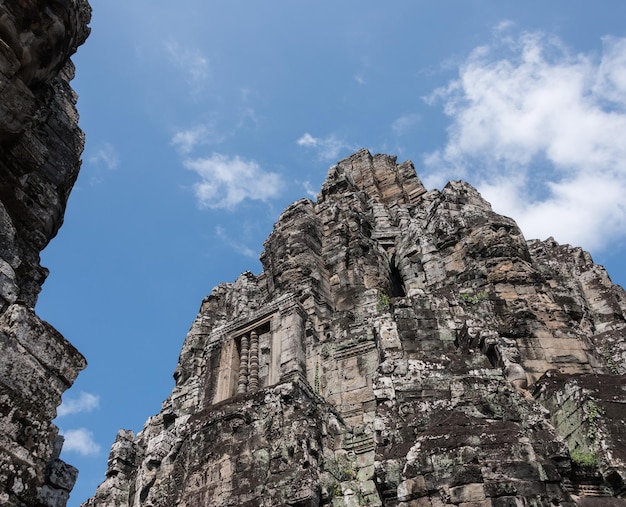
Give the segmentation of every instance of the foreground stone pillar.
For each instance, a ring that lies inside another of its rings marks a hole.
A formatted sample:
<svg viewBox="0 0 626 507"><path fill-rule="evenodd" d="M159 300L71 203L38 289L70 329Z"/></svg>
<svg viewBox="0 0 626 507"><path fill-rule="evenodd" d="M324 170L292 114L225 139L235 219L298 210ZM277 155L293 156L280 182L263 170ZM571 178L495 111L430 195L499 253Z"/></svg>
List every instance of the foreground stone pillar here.
<svg viewBox="0 0 626 507"><path fill-rule="evenodd" d="M258 335L256 331L252 331L250 338L251 342L250 346L249 371L249 378L248 391L251 392L258 390L259 382L258 376L259 370L259 361L258 354L259 342Z"/></svg>
<svg viewBox="0 0 626 507"><path fill-rule="evenodd" d="M248 336L244 334L241 338L241 349L240 360L239 379L237 391L237 394L242 394L247 391L248 377L248 358L249 354L248 341Z"/></svg>

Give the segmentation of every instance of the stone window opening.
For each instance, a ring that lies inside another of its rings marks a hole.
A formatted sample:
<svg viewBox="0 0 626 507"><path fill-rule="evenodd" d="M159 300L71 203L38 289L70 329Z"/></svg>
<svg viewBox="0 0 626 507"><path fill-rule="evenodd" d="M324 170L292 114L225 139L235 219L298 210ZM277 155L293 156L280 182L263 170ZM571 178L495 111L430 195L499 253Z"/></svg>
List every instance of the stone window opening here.
<svg viewBox="0 0 626 507"><path fill-rule="evenodd" d="M291 379L296 375L306 379L306 355L305 334L307 314L299 304L295 296L288 295L258 312L256 318L241 318L214 337L204 387L206 406L210 406L236 396L244 396Z"/></svg>
<svg viewBox="0 0 626 507"><path fill-rule="evenodd" d="M217 390L213 402L215 403L240 394L252 393L267 386L268 382L270 357L270 320L247 329L242 333L237 334L223 344L220 362Z"/></svg>
<svg viewBox="0 0 626 507"><path fill-rule="evenodd" d="M236 394L242 394L250 392L254 392L267 385L267 379L270 347L268 337L270 330L270 323L269 321L235 338L235 342L237 347L239 358L239 373L237 383Z"/></svg>

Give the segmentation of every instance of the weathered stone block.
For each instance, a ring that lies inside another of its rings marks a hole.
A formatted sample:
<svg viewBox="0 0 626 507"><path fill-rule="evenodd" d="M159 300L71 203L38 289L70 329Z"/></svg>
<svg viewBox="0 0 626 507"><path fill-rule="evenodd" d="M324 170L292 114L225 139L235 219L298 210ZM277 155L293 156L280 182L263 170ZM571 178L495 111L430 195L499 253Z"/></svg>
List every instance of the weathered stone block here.
<svg viewBox="0 0 626 507"><path fill-rule="evenodd" d="M63 489L69 492L73 487L78 476L78 470L74 467L58 459L56 459L48 464L48 481L50 485L56 488Z"/></svg>
<svg viewBox="0 0 626 507"><path fill-rule="evenodd" d="M423 476L418 476L414 478L407 479L399 484L397 490L397 495L398 501L405 501L424 496L429 492L426 486L426 482Z"/></svg>
<svg viewBox="0 0 626 507"><path fill-rule="evenodd" d="M468 484L461 486L452 487L449 491L451 501L457 504L465 502L481 502L486 498L483 484L477 483L479 484Z"/></svg>
<svg viewBox="0 0 626 507"><path fill-rule="evenodd" d="M65 507L66 504L69 498L69 493L67 490L54 488L46 483L40 490L38 500L40 504L46 507Z"/></svg>

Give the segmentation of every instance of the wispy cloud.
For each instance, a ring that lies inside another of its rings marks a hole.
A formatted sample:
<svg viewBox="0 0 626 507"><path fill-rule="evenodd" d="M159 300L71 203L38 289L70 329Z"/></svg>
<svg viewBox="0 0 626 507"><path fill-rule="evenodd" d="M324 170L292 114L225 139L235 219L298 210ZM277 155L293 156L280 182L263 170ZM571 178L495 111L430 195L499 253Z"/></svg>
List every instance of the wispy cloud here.
<svg viewBox="0 0 626 507"><path fill-rule="evenodd" d="M328 161L334 161L338 158L340 153L344 151L354 151L356 148L352 146L345 141L339 138L334 135L330 135L324 138L317 138L308 133L306 133L297 140L297 145L310 149L314 149L321 160Z"/></svg>
<svg viewBox="0 0 626 507"><path fill-rule="evenodd" d="M230 157L216 153L207 158L186 159L183 163L186 168L195 171L202 180L194 185L194 192L200 206L204 208L221 208L232 209L246 199L263 201L267 201L280 195L285 185L281 176L277 173L266 171L254 160L244 160L238 156Z"/></svg>
<svg viewBox="0 0 626 507"><path fill-rule="evenodd" d="M117 151L113 145L107 142L104 142L95 148L87 158L88 162L97 166L103 166L107 169L112 170L116 169L119 165L119 158Z"/></svg>
<svg viewBox="0 0 626 507"><path fill-rule="evenodd" d="M464 177L471 180L498 211L516 219L527 236L544 238L553 234L559 241L596 249L605 246L610 238L626 236L626 209L622 200L626 190L626 144L622 141L626 128L626 39L606 38L599 62L590 55L571 54L561 41L541 33L526 33L513 37L506 34L508 23L497 27L495 42L475 49L459 69L459 78L425 98L428 103L442 103L445 112L451 119L446 147L426 156L425 161L429 174L424 179L428 185L439 186L447 179Z"/></svg>
<svg viewBox="0 0 626 507"><path fill-rule="evenodd" d="M221 242L225 244L238 253L246 257L249 257L254 259L258 259L260 254L255 250L251 248L242 242L234 240L231 236L229 236L224 228L218 225L215 229L215 235L219 238Z"/></svg>
<svg viewBox="0 0 626 507"><path fill-rule="evenodd" d="M197 144L203 144L204 137L206 128L202 125L189 129L176 132L172 139L172 143L182 154L188 154Z"/></svg>
<svg viewBox="0 0 626 507"><path fill-rule="evenodd" d="M396 136L400 136L406 134L414 125L418 124L421 118L419 114L407 114L397 118L392 124L392 131Z"/></svg>
<svg viewBox="0 0 626 507"><path fill-rule="evenodd" d="M172 138L171 144L182 154L187 155L197 147L204 145L213 145L222 143L230 134L218 132L214 124L198 124L191 128L177 131Z"/></svg>
<svg viewBox="0 0 626 507"><path fill-rule="evenodd" d="M304 189L307 195L313 199L316 199L318 193L314 187L312 186L311 182L307 180L302 183Z"/></svg>
<svg viewBox="0 0 626 507"><path fill-rule="evenodd" d="M73 414L85 412L90 412L98 408L100 400L99 396L86 392L81 391L77 398L64 399L62 403L57 410L57 417L61 417Z"/></svg>
<svg viewBox="0 0 626 507"><path fill-rule="evenodd" d="M515 24L513 21L509 20L503 20L498 23L494 26L493 32L497 34L500 33L505 32L508 30L513 28Z"/></svg>
<svg viewBox="0 0 626 507"><path fill-rule="evenodd" d="M184 74L189 85L195 88L200 87L210 76L209 60L197 49L184 47L176 41L171 39L164 42L164 48L170 61L180 69Z"/></svg>
<svg viewBox="0 0 626 507"><path fill-rule="evenodd" d="M76 429L72 429L61 432L65 439L63 447L63 452L74 452L84 456L95 455L100 452L100 446L96 443L92 432L84 428L80 428Z"/></svg>

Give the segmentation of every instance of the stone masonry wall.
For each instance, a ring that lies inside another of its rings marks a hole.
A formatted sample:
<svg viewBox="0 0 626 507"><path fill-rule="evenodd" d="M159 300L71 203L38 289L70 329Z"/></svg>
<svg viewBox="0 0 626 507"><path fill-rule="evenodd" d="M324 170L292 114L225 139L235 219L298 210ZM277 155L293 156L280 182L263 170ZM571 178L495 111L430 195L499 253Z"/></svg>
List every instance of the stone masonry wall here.
<svg viewBox="0 0 626 507"><path fill-rule="evenodd" d="M52 423L62 395L86 364L80 353L51 326L37 317L33 309L48 271L39 264L39 253L55 235L62 223L66 202L78 173L84 141L75 107L76 97L69 84L74 74L74 68L69 58L86 39L91 10L86 0L2 1L0 5L0 504L14 506L64 506L76 478L77 470L58 459L63 440L57 438L58 430Z"/></svg>

